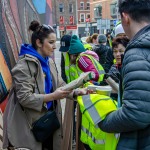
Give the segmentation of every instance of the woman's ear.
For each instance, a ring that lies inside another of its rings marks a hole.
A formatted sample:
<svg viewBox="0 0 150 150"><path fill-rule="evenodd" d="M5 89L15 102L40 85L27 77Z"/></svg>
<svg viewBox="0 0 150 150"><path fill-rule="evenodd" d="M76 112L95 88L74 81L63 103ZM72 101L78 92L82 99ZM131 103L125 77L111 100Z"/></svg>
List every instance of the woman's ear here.
<svg viewBox="0 0 150 150"><path fill-rule="evenodd" d="M42 44L38 38L36 41L36 44L39 49L40 48L42 47Z"/></svg>

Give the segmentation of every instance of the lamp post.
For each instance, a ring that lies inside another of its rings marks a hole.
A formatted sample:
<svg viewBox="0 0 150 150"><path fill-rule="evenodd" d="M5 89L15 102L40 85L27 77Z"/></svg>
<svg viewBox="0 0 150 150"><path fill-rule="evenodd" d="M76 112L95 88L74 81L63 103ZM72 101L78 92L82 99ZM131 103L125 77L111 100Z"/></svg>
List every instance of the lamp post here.
<svg viewBox="0 0 150 150"><path fill-rule="evenodd" d="M117 23L119 21L119 17L118 10L118 0L117 0L116 5L116 15Z"/></svg>
<svg viewBox="0 0 150 150"><path fill-rule="evenodd" d="M99 4L95 6L94 9L94 17L97 22L97 28L99 31L100 34L101 30L101 25L102 11L102 6Z"/></svg>

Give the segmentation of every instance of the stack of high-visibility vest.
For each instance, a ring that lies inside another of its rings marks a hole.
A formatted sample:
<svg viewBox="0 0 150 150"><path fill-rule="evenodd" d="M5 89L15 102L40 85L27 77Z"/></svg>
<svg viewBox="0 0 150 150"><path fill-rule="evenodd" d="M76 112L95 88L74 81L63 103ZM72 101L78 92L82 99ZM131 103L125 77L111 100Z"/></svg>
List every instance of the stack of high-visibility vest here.
<svg viewBox="0 0 150 150"><path fill-rule="evenodd" d="M81 133L80 140L85 144L89 145L89 147L93 150L116 150L117 142L118 144L119 134L109 133L104 132L98 127L98 123L104 119L110 112L117 110L117 106L116 102L111 99L110 97L102 95L96 94L89 94L91 95L78 96L77 100L82 114L81 129Z"/></svg>

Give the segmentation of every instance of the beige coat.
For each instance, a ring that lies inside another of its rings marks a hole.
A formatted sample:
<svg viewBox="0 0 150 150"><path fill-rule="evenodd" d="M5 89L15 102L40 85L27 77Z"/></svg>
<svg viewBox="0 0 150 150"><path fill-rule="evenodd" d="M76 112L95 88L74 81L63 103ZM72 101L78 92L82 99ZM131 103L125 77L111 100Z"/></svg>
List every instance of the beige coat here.
<svg viewBox="0 0 150 150"><path fill-rule="evenodd" d="M24 56L26 57L21 58L13 69L12 72L13 79L16 90L18 100L14 100L16 101L15 103L13 99L9 101L4 114L4 137L3 146L4 148L8 147L8 140L10 141L13 146L17 147L28 148L34 150L40 150L42 149L42 145L41 143L36 141L30 129L29 124L31 124L36 120L46 113L47 109L43 103L44 93L44 77L42 69L40 63L35 57L28 55ZM62 79L58 74L56 67L53 61L51 59L50 62L50 67L52 78L53 85L53 89L54 91L59 87L65 84ZM61 150L62 136L63 135L62 130L62 125L61 128L56 131L53 137L53 150ZM58 99L57 101L57 105L56 109L57 115L60 121L61 122L62 122L61 109L60 101ZM36 86L34 75L36 78L40 93L40 95L38 91L37 84ZM27 60L30 67L31 73L33 77L30 75L28 66L27 65ZM20 104L23 106L27 115L23 112L20 106ZM35 93L33 91L34 89Z"/></svg>

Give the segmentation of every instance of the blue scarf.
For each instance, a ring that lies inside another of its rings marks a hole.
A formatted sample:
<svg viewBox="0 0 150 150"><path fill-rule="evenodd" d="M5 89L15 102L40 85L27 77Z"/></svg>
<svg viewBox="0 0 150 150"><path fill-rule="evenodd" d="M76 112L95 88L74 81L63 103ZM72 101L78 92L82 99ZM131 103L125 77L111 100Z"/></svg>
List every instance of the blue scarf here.
<svg viewBox="0 0 150 150"><path fill-rule="evenodd" d="M20 52L19 56L27 54L31 55L35 57L40 61L42 68L43 72L45 75L45 93L48 94L52 92L52 81L50 72L49 63L49 57L43 58L31 45L27 44L23 44L22 43ZM47 102L47 106L48 110L52 105L52 102Z"/></svg>

